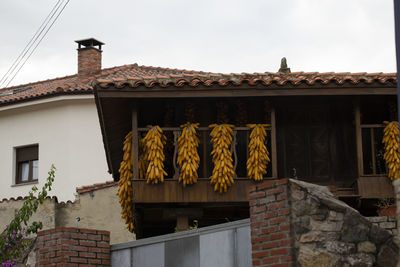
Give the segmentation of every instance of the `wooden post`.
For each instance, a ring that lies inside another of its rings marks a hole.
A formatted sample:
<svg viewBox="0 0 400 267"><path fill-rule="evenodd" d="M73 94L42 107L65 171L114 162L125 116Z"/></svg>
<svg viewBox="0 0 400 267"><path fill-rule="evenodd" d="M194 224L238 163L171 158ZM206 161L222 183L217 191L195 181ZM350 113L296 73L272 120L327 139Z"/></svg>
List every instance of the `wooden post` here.
<svg viewBox="0 0 400 267"><path fill-rule="evenodd" d="M271 110L271 146L272 166L272 176L273 178L277 178L278 177L277 164L277 157L276 138L276 121L275 114L275 110L274 106Z"/></svg>
<svg viewBox="0 0 400 267"><path fill-rule="evenodd" d="M359 178L363 173L363 161L362 142L361 123L361 122L360 101L358 97L354 105L355 113L354 111L355 117L355 123L356 139L357 153L358 173Z"/></svg>
<svg viewBox="0 0 400 267"><path fill-rule="evenodd" d="M189 229L189 219L187 215L178 215L177 218L177 222L176 227L177 231L184 231Z"/></svg>
<svg viewBox="0 0 400 267"><path fill-rule="evenodd" d="M133 167L133 179L139 179L139 175L138 162L139 158L138 151L138 143L139 145L138 138L138 121L137 116L138 112L137 111L137 107L136 103L135 103L132 108L132 143Z"/></svg>

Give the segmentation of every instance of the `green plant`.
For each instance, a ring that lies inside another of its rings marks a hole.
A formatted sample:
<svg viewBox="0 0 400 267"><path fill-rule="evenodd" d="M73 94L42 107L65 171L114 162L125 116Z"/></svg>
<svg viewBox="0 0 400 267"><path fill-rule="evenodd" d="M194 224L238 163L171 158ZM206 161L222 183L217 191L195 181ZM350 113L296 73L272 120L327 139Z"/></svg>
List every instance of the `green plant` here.
<svg viewBox="0 0 400 267"><path fill-rule="evenodd" d="M383 199L379 199L376 205L379 209L384 209L392 206L395 205L395 199L393 198L381 198Z"/></svg>
<svg viewBox="0 0 400 267"><path fill-rule="evenodd" d="M0 235L0 262L1 266L14 266L16 263L16 259L20 256L21 250L23 250L26 245L23 238L33 233L37 233L38 230L42 229L42 222L35 222L29 223L30 218L38 209L39 205L43 203L51 188L54 181L56 167L52 165L48 174L48 178L41 191L39 193L37 187L33 186L28 196L23 203L21 208L19 209L14 218Z"/></svg>
<svg viewBox="0 0 400 267"><path fill-rule="evenodd" d="M189 226L189 230L194 230L198 229L198 220L193 220L193 226Z"/></svg>

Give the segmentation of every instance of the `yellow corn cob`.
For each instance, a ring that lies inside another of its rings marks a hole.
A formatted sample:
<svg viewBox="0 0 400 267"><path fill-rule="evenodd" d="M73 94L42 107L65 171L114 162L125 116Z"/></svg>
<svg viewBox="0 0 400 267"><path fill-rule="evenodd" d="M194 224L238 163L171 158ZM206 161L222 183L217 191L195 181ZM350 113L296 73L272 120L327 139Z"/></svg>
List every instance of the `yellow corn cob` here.
<svg viewBox="0 0 400 267"><path fill-rule="evenodd" d="M220 193L227 192L227 187L231 186L234 182L233 178L234 176L233 163L232 154L230 150L232 140L233 130L234 125L226 124L213 124L209 126L212 130L210 134L213 146L212 155L212 160L214 164L212 175L210 178L212 184L214 184L214 191L218 191Z"/></svg>
<svg viewBox="0 0 400 267"><path fill-rule="evenodd" d="M122 213L122 217L125 221L126 226L130 232L134 232L134 220L133 197L133 190L132 186L131 179L133 179L132 166L132 132L129 132L125 138L123 149L124 153L123 160L120 165L119 171L120 175L120 179L118 182L119 188L117 194L119 197L119 202L121 206Z"/></svg>
<svg viewBox="0 0 400 267"><path fill-rule="evenodd" d="M384 143L385 147L385 151L384 158L386 162L388 169L388 177L392 180L398 179L400 176L399 169L400 165L399 134L399 123L396 121L389 122L385 121L386 126L384 129L384 134L382 142Z"/></svg>
<svg viewBox="0 0 400 267"><path fill-rule="evenodd" d="M269 153L265 145L265 141L267 134L265 128L269 126L268 124L248 124L247 126L252 129L250 136L249 151L249 157L247 161L247 169L248 177L257 181L263 180L263 175L267 174L267 166L270 161Z"/></svg>
<svg viewBox="0 0 400 267"><path fill-rule="evenodd" d="M179 182L182 182L184 187L189 184L197 183L198 174L197 170L199 166L200 160L197 149L199 145L199 139L197 135L196 130L200 123L192 123L188 122L180 127L183 128L182 133L178 140L178 152L177 163L180 167Z"/></svg>
<svg viewBox="0 0 400 267"><path fill-rule="evenodd" d="M168 175L164 170L164 161L165 157L164 152L164 145L166 141L161 128L158 126L152 126L149 130L143 140L145 146L144 151L145 149L145 159L147 163L146 175L147 183L157 184L164 181L164 176Z"/></svg>

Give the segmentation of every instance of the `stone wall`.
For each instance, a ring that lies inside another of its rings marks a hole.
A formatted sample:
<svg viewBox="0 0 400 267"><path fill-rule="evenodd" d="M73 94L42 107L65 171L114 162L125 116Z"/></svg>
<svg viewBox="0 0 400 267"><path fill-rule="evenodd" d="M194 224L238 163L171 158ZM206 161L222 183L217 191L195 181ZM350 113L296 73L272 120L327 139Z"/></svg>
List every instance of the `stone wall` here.
<svg viewBox="0 0 400 267"><path fill-rule="evenodd" d="M385 229L395 236L398 234L397 225L397 217L395 216L378 216L374 217L365 217L366 219L375 225L379 226L381 228Z"/></svg>
<svg viewBox="0 0 400 267"><path fill-rule="evenodd" d="M374 266L391 267L397 266L399 255L399 249L398 240L387 230L381 227L389 228L392 232L394 228L392 217L376 218L366 218L360 215L359 212L335 198L328 188L296 180L284 180L267 181L257 185L250 190L250 211L252 223L253 266L291 266L314 267L322 266L327 267ZM287 239L284 255L288 257L294 256L294 263L280 261L268 262L280 248L281 244L274 241L278 235ZM282 200L287 198L282 205L278 198Z"/></svg>
<svg viewBox="0 0 400 267"><path fill-rule="evenodd" d="M49 229L53 229L57 227L76 227L76 217L80 218L78 225L79 228L88 228L103 229L111 232L111 244L126 242L135 240L135 235L127 230L125 226L124 221L121 217L121 210L118 198L116 194L118 186L112 186L92 191L78 194L75 202L64 202L58 203L57 198L47 198L39 208L36 214L34 214L32 220L37 221L42 221L43 225L43 230ZM15 200L13 199L0 201L0 233L14 216L16 211L20 208L23 202L22 198Z"/></svg>

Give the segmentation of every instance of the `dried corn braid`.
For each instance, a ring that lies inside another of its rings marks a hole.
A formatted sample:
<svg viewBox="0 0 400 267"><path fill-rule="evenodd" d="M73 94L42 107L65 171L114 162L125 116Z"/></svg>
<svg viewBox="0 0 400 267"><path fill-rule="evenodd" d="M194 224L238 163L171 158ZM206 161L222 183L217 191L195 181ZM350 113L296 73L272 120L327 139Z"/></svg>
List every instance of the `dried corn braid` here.
<svg viewBox="0 0 400 267"><path fill-rule="evenodd" d="M220 191L218 193L227 192L227 187L232 185L234 182L233 178L234 176L233 163L232 154L230 150L231 145L232 141L233 129L234 126L229 124L213 124L209 126L212 130L210 134L213 145L212 156L212 160L214 164L212 175L210 178L211 180L211 184L214 184L214 191Z"/></svg>
<svg viewBox="0 0 400 267"><path fill-rule="evenodd" d="M166 141L161 128L159 126L155 126L150 128L143 140L145 144L146 155L147 165L146 175L147 183L157 184L164 181L164 178L167 174L164 169L164 161L165 157L164 152L164 145Z"/></svg>
<svg viewBox="0 0 400 267"><path fill-rule="evenodd" d="M177 163L180 167L179 182L182 182L184 187L190 184L197 183L198 174L197 169L199 168L200 158L197 149L199 145L199 139L197 135L196 130L200 123L191 123L189 122L179 127L183 128L182 133L178 140L178 152Z"/></svg>
<svg viewBox="0 0 400 267"><path fill-rule="evenodd" d="M125 138L123 149L124 153L123 160L120 165L119 171L120 175L120 179L118 183L119 187L117 194L119 197L119 202L121 206L122 212L122 218L124 219L128 229L130 232L134 232L134 220L133 197L133 190L131 180L133 179L132 166L132 132L129 132Z"/></svg>
<svg viewBox="0 0 400 267"><path fill-rule="evenodd" d="M385 121L386 126L384 129L383 143L385 144L385 152L384 156L388 169L388 177L393 180L400 178L399 169L400 165L399 148L399 123L396 121L389 122Z"/></svg>
<svg viewBox="0 0 400 267"><path fill-rule="evenodd" d="M247 169L248 177L257 181L263 180L263 175L267 174L267 166L270 161L269 153L265 144L265 141L267 134L265 127L271 126L268 124L248 124L247 126L251 128L252 130L250 135L249 152L250 155L247 161Z"/></svg>

